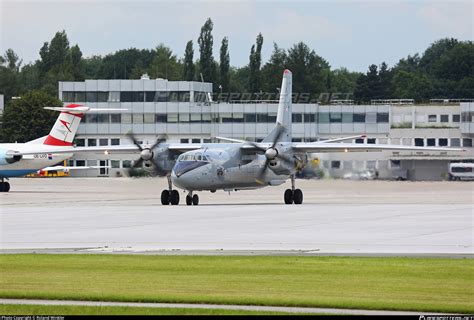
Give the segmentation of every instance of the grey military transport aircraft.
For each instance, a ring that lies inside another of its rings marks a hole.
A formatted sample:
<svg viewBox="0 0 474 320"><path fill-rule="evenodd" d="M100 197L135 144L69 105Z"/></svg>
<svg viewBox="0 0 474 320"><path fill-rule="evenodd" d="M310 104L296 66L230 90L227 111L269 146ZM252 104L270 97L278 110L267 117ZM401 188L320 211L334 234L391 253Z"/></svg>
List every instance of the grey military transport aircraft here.
<svg viewBox="0 0 474 320"><path fill-rule="evenodd" d="M292 125L292 73L288 70L284 70L276 122L275 127L265 139L260 143L220 137L216 138L230 143L189 144L166 145L159 139L155 145L148 148L143 148L132 134L128 134L140 151L140 158L134 163L134 167L140 167L144 161L146 167L154 167L156 173L168 177L168 189L161 192L161 201L163 205L178 205L180 200L178 191L172 188L173 185L188 192L186 199L186 205L199 205L199 198L195 191L205 191L216 192L216 190L232 191L258 189L267 186L277 186L285 183L289 177L291 181L291 188L286 189L283 196L285 204L303 204L303 191L295 187L295 174L308 163L308 153L339 152L363 152L389 150L428 151L462 151L462 149L416 147L396 145L342 143L342 141L364 136L348 137L309 143L292 143L291 129Z"/></svg>
<svg viewBox="0 0 474 320"><path fill-rule="evenodd" d="M316 142L292 142L292 73L288 70L284 70L275 127L262 142L253 142L221 137L215 137L228 143L187 144L181 143L167 143L162 139L158 139L154 145L143 147L132 133L127 134L135 145L100 147L67 147L55 153L94 152L139 152L140 156L133 164L134 169L142 166L160 176L167 176L169 187L161 192L161 204L166 205L178 205L180 201L179 193L173 185L188 192L186 199L186 205L199 205L199 196L194 192L201 191L217 192L217 190L232 191L257 189L268 186L278 186L291 179L291 188L286 189L283 196L285 204L303 204L303 191L295 187L295 174L308 163L308 153L347 152L364 152L390 150L399 151L434 151L447 152L464 150L452 148L418 147L397 145L344 143L343 141L364 136L346 137Z"/></svg>

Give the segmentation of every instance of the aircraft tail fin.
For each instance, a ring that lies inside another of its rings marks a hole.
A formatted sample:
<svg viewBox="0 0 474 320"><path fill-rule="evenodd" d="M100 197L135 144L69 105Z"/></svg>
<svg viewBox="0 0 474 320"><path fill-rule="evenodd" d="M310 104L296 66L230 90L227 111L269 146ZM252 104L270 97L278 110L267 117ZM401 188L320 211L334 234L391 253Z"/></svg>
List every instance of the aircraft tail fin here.
<svg viewBox="0 0 474 320"><path fill-rule="evenodd" d="M292 128L292 75L291 70L285 69L283 73L282 85L281 85L279 101L277 117L276 123L275 127L270 133L262 142L271 142L275 140L275 138L279 136L278 142L291 142L292 138L291 130ZM283 134L279 134L282 126L283 128Z"/></svg>
<svg viewBox="0 0 474 320"><path fill-rule="evenodd" d="M61 111L61 112L48 136L46 138L43 143L44 145L65 146L72 146L74 138L79 126L81 120L84 115L84 107L80 105L76 104L70 104L60 108L48 108L46 109Z"/></svg>

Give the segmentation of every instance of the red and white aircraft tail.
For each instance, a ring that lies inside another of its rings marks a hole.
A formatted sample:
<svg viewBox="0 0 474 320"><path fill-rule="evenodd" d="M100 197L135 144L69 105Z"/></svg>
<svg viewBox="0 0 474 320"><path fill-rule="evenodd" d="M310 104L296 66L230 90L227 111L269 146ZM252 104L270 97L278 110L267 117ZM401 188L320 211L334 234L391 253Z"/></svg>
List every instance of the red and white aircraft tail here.
<svg viewBox="0 0 474 320"><path fill-rule="evenodd" d="M61 112L48 136L46 138L43 143L44 145L61 146L72 146L74 138L79 126L81 120L87 110L84 109L88 108L77 104L69 104L64 107L60 108L47 108L57 111L61 111Z"/></svg>

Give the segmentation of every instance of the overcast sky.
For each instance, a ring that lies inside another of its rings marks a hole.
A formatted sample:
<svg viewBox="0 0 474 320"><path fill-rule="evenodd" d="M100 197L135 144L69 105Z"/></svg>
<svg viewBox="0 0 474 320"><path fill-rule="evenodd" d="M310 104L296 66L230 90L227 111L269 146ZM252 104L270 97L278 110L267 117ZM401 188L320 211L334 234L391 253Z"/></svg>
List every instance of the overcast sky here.
<svg viewBox="0 0 474 320"><path fill-rule="evenodd" d="M108 0L96 1L82 0L44 1L0 0L0 48L2 53L11 47L26 63L39 58L39 50L44 41L50 41L57 31L66 30L71 45L78 44L85 56L102 55L126 48L153 48L160 43L170 47L177 56L182 58L187 40L194 40L195 58L199 56L197 42L201 26L209 16L214 21L214 56L218 61L220 42L224 36L228 36L231 65L240 66L248 64L250 48L259 32L263 33L264 43L262 52L264 63L270 56L275 41L282 48L288 48L297 42L303 41L331 64L332 68L345 67L354 71L366 71L370 64L386 61L391 67L401 58L409 54L420 53L436 40L445 37L453 37L462 40L473 40L473 28L474 8L473 1L361 1L338 0L328 1L159 1L116 1Z"/></svg>

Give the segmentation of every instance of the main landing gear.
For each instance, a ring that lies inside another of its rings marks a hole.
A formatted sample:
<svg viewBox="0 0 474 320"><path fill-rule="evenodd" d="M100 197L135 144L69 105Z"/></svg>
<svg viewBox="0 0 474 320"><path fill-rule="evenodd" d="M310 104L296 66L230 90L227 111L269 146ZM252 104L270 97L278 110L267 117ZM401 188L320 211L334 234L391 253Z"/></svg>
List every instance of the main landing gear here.
<svg viewBox="0 0 474 320"><path fill-rule="evenodd" d="M10 188L10 184L8 182L4 181L4 178L2 178L0 184L0 192L9 192Z"/></svg>
<svg viewBox="0 0 474 320"><path fill-rule="evenodd" d="M197 206L199 203L199 196L196 194L194 194L194 196L192 191L189 191L188 195L186 197L186 203L188 206L193 205Z"/></svg>
<svg viewBox="0 0 474 320"><path fill-rule="evenodd" d="M173 190L172 187L171 177L169 175L167 176L168 182L168 190L163 190L161 194L161 201L162 205L170 205L168 204L174 205L178 205L180 200L179 193L177 190Z"/></svg>
<svg viewBox="0 0 474 320"><path fill-rule="evenodd" d="M284 200L285 204L293 204L291 203L298 204L302 204L303 200L303 193L301 189L295 189L295 175L291 175L291 180L292 188L290 189L285 190L284 196Z"/></svg>

